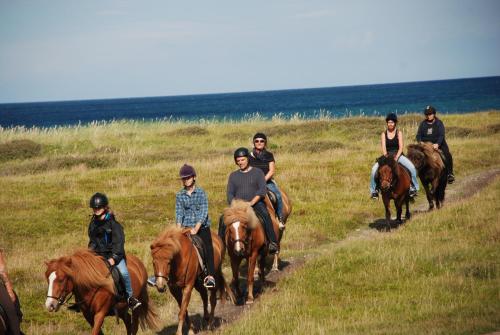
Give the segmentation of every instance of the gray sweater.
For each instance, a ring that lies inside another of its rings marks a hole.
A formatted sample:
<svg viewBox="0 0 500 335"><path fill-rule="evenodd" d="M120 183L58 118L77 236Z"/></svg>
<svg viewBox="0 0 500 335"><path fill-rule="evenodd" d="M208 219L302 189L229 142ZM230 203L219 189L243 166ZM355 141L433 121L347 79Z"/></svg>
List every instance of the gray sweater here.
<svg viewBox="0 0 500 335"><path fill-rule="evenodd" d="M231 173L228 180L227 189L227 200L229 205L233 199L241 199L246 201L250 201L257 195L264 197L266 193L266 182L264 173L259 168L251 168L251 170L245 173L238 170Z"/></svg>

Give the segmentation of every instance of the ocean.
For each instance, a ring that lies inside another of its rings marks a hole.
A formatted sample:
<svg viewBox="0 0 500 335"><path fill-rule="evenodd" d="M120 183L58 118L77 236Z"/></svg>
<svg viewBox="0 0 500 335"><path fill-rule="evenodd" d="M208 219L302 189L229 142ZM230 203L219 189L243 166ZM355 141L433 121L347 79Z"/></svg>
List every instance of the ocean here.
<svg viewBox="0 0 500 335"><path fill-rule="evenodd" d="M49 102L13 103L0 104L0 126L4 128L20 126L29 127L48 127L86 124L95 121L106 121L127 119L148 121L153 120L239 120L258 115L268 118L278 115L283 118L289 118L297 115L306 118L313 118L325 115L340 117L362 115L384 115L390 112L401 114L416 112L422 112L426 105L432 105L441 113L454 113L475 112L490 109L500 109L500 76L491 77L385 84L350 86L253 92L153 97Z"/></svg>

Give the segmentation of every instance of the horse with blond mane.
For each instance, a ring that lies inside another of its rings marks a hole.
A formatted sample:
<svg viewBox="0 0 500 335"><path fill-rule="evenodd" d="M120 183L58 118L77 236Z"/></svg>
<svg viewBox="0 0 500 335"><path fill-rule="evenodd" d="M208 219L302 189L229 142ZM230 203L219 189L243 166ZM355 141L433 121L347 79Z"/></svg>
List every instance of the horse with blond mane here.
<svg viewBox="0 0 500 335"><path fill-rule="evenodd" d="M439 210L443 205L445 195L445 191L447 184L447 175L445 165L439 151L433 148L432 143L426 142L418 144L413 144L408 146L408 157L416 167L420 179L425 190L427 199L429 204L429 210L434 209L434 202Z"/></svg>
<svg viewBox="0 0 500 335"><path fill-rule="evenodd" d="M65 256L46 262L47 268L45 274L48 284L48 291L45 306L49 312L55 312L71 298L70 292L74 295L76 303L87 321L92 327L92 335L102 334L101 328L106 316L115 315L123 320L128 335L136 335L139 325L144 329L159 329L158 316L148 296L146 284L147 272L142 262L136 257L130 254L127 255L127 264L130 273L133 291L140 299L143 304L133 311L132 316L128 313L128 303L124 300L117 301L115 286L109 270L102 257L89 250L84 250L78 250L70 256Z"/></svg>
<svg viewBox="0 0 500 335"><path fill-rule="evenodd" d="M208 310L208 293L201 278L202 270L197 253L190 234L189 229L174 227L169 227L158 236L153 242L150 247L153 260L153 264L156 281L156 286L159 292L164 292L167 285L171 294L175 297L180 309L178 315L179 321L176 334L181 335L184 324L188 326L190 332L194 331L190 322L187 310L193 288L199 292L203 302L204 315L203 317L209 329L213 327L214 315L217 299L216 294L216 290L220 291L221 297L226 298L228 293L230 298L234 301L234 297L227 284L222 273L222 264L224 253L224 245L218 236L211 231L214 254L215 279L216 283L215 290L210 290L210 313ZM220 300L224 303L224 298Z"/></svg>
<svg viewBox="0 0 500 335"><path fill-rule="evenodd" d="M249 203L242 200L235 199L231 202L231 206L224 209L223 217L223 221L225 228L224 236L229 256L231 261L232 275L231 287L233 287L238 295L241 296L241 291L239 287L239 270L240 264L243 259L247 260L248 267L247 274L247 292L246 303L251 304L254 300L253 292L254 278L254 274L257 262L259 259L259 270L258 274L262 282L264 282L265 276L265 257L268 252L266 245L266 239L263 227ZM278 237L279 229L276 220L272 220L274 232ZM266 204L269 201L266 196Z"/></svg>

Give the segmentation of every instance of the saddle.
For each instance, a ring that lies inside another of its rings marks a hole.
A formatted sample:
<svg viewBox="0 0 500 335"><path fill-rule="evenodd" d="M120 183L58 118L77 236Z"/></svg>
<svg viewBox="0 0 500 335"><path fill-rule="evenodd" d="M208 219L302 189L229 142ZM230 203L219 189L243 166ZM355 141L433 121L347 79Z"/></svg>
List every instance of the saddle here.
<svg viewBox="0 0 500 335"><path fill-rule="evenodd" d="M111 268L110 266L110 273L112 277L116 291L116 298L118 301L122 300L126 300L127 296L125 285L123 278L120 272L116 266L112 266Z"/></svg>
<svg viewBox="0 0 500 335"><path fill-rule="evenodd" d="M202 273L205 276L207 273L207 269L205 265L206 263L206 255L204 249L204 243L200 236L194 235L190 235L191 240L193 245L195 248L197 254L200 267L201 267Z"/></svg>
<svg viewBox="0 0 500 335"><path fill-rule="evenodd" d="M270 200L274 210L275 210L275 214L277 210L277 198L276 194L272 191L268 189L267 190L267 194Z"/></svg>

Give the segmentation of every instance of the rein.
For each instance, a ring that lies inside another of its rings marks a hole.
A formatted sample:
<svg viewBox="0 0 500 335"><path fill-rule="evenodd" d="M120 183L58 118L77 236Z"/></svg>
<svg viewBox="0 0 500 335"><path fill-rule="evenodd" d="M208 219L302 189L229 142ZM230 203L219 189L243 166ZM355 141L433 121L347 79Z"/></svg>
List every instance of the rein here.
<svg viewBox="0 0 500 335"><path fill-rule="evenodd" d="M191 260L194 246L191 242L190 247L190 253L188 259L188 263L187 263L185 272L184 277L184 282L183 286L187 285L186 284L187 276L189 268L190 260ZM160 278L162 278L166 280L167 284L170 282L169 277L168 277L162 273L160 272L156 273L155 272L155 277Z"/></svg>
<svg viewBox="0 0 500 335"><path fill-rule="evenodd" d="M247 226L246 230L247 232L247 236L244 240L239 238L235 240L233 240L234 245L235 244L238 242L239 242L243 243L246 249L247 253L250 252L252 239L251 238L251 231ZM230 229L226 229L226 240L228 239L228 235L230 238ZM232 226L235 223L239 221L237 221L230 223L228 227ZM250 244L250 248L249 246Z"/></svg>

